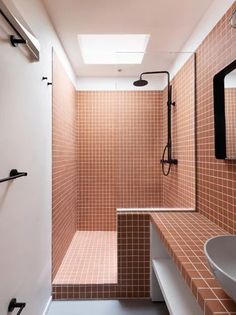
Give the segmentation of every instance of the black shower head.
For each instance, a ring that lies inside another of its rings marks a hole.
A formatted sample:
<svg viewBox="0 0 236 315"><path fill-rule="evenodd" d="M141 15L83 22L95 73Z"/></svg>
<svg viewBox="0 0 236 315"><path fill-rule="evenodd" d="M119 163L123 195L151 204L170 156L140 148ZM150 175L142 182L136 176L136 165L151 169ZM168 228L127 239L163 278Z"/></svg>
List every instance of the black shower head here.
<svg viewBox="0 0 236 315"><path fill-rule="evenodd" d="M144 80L140 77L140 79L134 82L133 81L133 85L137 87L141 87L147 85L148 83L148 81Z"/></svg>

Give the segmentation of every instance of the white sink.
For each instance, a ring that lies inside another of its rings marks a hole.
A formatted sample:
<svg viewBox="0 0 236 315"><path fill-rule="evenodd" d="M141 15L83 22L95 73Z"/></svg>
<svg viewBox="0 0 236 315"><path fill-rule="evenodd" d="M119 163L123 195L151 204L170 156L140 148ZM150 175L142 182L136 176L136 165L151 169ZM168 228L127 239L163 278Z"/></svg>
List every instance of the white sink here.
<svg viewBox="0 0 236 315"><path fill-rule="evenodd" d="M215 277L226 293L236 302L236 236L227 235L225 236L220 236L214 237L210 239L205 243L204 247L204 251L206 256L208 260L209 265Z"/></svg>

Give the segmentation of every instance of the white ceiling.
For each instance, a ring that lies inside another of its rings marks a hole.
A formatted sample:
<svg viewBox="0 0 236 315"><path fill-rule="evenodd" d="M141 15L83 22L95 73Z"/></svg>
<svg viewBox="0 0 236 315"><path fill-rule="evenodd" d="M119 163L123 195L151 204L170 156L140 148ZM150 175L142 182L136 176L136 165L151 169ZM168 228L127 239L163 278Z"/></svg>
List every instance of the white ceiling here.
<svg viewBox="0 0 236 315"><path fill-rule="evenodd" d="M118 76L117 70L122 68L122 76L135 76L142 71L170 69L176 57L176 54L166 52L179 52L208 8L214 0L109 0L43 0L53 24L63 45L77 76L81 77L102 76ZM82 60L77 37L78 34L149 34L151 35L145 56L142 65L85 65Z"/></svg>

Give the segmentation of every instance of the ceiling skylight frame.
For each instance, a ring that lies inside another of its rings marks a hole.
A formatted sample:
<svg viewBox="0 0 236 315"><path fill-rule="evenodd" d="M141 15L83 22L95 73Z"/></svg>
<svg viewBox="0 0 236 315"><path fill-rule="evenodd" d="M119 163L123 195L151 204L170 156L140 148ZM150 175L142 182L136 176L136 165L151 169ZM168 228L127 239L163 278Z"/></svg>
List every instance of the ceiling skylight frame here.
<svg viewBox="0 0 236 315"><path fill-rule="evenodd" d="M82 57L85 64L103 65L122 64L141 64L149 41L150 35L148 34L79 34L78 39Z"/></svg>

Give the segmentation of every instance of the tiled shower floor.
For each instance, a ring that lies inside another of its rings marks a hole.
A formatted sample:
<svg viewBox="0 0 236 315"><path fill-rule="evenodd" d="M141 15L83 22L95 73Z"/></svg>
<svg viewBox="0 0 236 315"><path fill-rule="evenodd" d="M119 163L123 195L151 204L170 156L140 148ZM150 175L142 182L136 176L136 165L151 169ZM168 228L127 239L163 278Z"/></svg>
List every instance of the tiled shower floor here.
<svg viewBox="0 0 236 315"><path fill-rule="evenodd" d="M63 284L108 284L117 283L117 232L109 231L77 231L74 236L65 256L53 282L54 285Z"/></svg>

